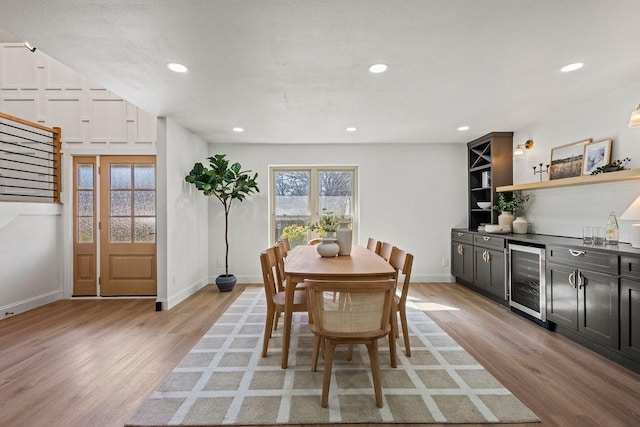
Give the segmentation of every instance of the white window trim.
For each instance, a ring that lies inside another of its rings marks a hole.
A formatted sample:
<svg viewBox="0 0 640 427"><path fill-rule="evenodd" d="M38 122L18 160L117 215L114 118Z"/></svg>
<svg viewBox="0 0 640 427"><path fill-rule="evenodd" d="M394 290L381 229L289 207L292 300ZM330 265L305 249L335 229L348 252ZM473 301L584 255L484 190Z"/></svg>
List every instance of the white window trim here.
<svg viewBox="0 0 640 427"><path fill-rule="evenodd" d="M275 244L276 234L276 217L275 210L276 206L275 197L275 176L276 172L291 171L304 171L309 172L311 222L318 221L320 213L318 190L318 175L320 171L346 171L351 172L353 177L352 182L353 219L351 225L353 233L353 242L359 242L359 201L358 166L354 165L269 165L269 229L268 236L270 245Z"/></svg>

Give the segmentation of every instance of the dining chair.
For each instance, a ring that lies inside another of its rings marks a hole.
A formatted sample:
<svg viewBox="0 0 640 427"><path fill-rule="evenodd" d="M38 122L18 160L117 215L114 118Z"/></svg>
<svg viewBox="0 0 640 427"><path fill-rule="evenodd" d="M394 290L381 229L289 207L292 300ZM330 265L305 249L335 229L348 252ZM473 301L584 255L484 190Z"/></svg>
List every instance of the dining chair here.
<svg viewBox="0 0 640 427"><path fill-rule="evenodd" d="M277 322L276 313L279 318L279 314L284 313L285 303L285 291L279 291L276 283L278 264L276 251L277 245L267 249L260 254L260 260L262 271L265 294L267 305L267 312L266 316L262 352L262 357L266 357L267 353L268 345L272 332L277 326ZM295 312L303 312L307 311L306 294L304 288L296 289L294 295L294 301L292 309Z"/></svg>
<svg viewBox="0 0 640 427"><path fill-rule="evenodd" d="M288 238L286 237L282 238L279 240L283 243L285 251L285 257L287 252L288 253L291 249L290 242Z"/></svg>
<svg viewBox="0 0 640 427"><path fill-rule="evenodd" d="M367 248L377 254L379 254L381 248L382 242L377 240L370 237L369 236L367 244Z"/></svg>
<svg viewBox="0 0 640 427"><path fill-rule="evenodd" d="M278 292L284 292L286 285L286 276L284 270L284 260L286 256L286 251L283 240L279 240L274 247L276 256L277 263L276 276L277 281L276 282Z"/></svg>
<svg viewBox="0 0 640 427"><path fill-rule="evenodd" d="M393 246L389 261L396 271L396 288L400 274L404 276L400 295L394 294L391 319L393 332L393 336L398 337L399 333L398 330L397 317L399 312L401 321L405 347L405 353L407 357L411 357L411 352L408 325L406 311L406 302L408 294L413 261L413 255Z"/></svg>
<svg viewBox="0 0 640 427"><path fill-rule="evenodd" d="M322 241L322 239L320 238L314 238L308 241L309 246L310 245L316 245L321 243Z"/></svg>
<svg viewBox="0 0 640 427"><path fill-rule="evenodd" d="M380 409L383 405L378 350L378 339L391 334L390 313L395 283L393 279L379 281L321 281L305 280L308 298L309 317L314 320L308 325L315 336L312 357L312 371L316 372L320 345L324 344L324 367L321 406L327 407L335 346L339 344L365 344L368 350L373 380L376 404Z"/></svg>
<svg viewBox="0 0 640 427"><path fill-rule="evenodd" d="M380 250L378 253L381 256L387 261L389 261L391 254L393 246L394 248L393 244L386 242L382 242Z"/></svg>

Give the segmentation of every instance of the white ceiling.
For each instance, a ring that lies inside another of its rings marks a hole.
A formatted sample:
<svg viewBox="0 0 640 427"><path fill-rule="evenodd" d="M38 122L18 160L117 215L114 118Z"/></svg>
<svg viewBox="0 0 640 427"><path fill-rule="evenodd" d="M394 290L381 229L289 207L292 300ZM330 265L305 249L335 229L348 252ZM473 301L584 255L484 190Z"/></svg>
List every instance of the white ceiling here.
<svg viewBox="0 0 640 427"><path fill-rule="evenodd" d="M210 142L295 143L333 142L454 143L466 142L491 131L518 130L593 98L640 81L640 0L256 0L0 0L0 27L151 113L170 117ZM189 67L189 73L179 75L166 69L167 62L181 62ZM377 75L367 72L368 65L379 62L390 64L388 72ZM582 70L567 74L559 72L561 66L578 61L586 64ZM231 131L235 125L247 129L241 135ZM456 131L461 124L471 126L468 132ZM347 126L357 126L358 133L345 132Z"/></svg>

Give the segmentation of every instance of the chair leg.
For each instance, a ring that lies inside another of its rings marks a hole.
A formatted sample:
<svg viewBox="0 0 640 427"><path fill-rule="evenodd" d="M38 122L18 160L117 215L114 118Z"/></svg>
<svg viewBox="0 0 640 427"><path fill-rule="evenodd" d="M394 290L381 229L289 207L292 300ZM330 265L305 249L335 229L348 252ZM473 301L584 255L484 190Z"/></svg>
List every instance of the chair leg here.
<svg viewBox="0 0 640 427"><path fill-rule="evenodd" d="M381 387L381 380L378 353L377 341L374 340L366 344L368 351L369 355L372 374L374 386L375 398L377 407L381 408L383 407L383 403Z"/></svg>
<svg viewBox="0 0 640 427"><path fill-rule="evenodd" d="M398 327L395 319L396 315L392 309L391 330L388 336L389 340L390 360L390 366L393 368L397 368L397 361L396 340L395 336L397 332Z"/></svg>
<svg viewBox="0 0 640 427"><path fill-rule="evenodd" d="M271 338L272 327L274 320L274 311L270 310L267 310L267 314L265 322L262 353L262 357L267 357L267 352L270 336Z"/></svg>
<svg viewBox="0 0 640 427"><path fill-rule="evenodd" d="M353 344L349 344L348 346L347 355L347 361L351 361L353 356Z"/></svg>
<svg viewBox="0 0 640 427"><path fill-rule="evenodd" d="M325 351L324 371L323 380L323 386L321 402L321 406L325 409L328 405L328 395L330 386L332 369L333 357L336 343L330 340L324 339Z"/></svg>
<svg viewBox="0 0 640 427"><path fill-rule="evenodd" d="M406 311L404 307L400 307L399 312L400 310L400 316L401 320L404 339L406 356L409 357L411 356L411 352L409 335L408 324L407 320Z"/></svg>
<svg viewBox="0 0 640 427"><path fill-rule="evenodd" d="M280 316L281 313L279 312L278 311L275 315L274 323L273 326L273 330L276 331L277 329Z"/></svg>
<svg viewBox="0 0 640 427"><path fill-rule="evenodd" d="M311 369L312 372L316 372L317 368L318 357L319 357L321 339L317 334L314 338Z"/></svg>

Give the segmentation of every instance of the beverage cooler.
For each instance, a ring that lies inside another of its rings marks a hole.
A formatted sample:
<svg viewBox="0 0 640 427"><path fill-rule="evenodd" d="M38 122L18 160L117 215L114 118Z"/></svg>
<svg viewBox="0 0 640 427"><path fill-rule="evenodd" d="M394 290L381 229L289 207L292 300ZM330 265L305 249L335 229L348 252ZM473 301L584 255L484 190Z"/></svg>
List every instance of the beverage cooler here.
<svg viewBox="0 0 640 427"><path fill-rule="evenodd" d="M513 311L523 313L539 323L546 324L546 301L545 278L545 247L518 245L520 244L509 244L509 266L508 270L509 298L509 304Z"/></svg>

